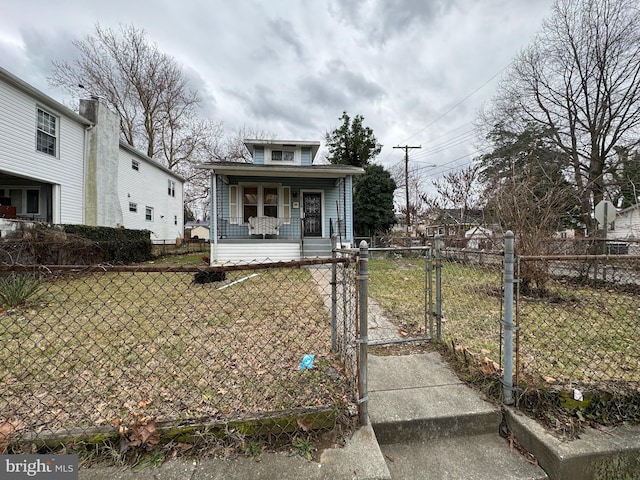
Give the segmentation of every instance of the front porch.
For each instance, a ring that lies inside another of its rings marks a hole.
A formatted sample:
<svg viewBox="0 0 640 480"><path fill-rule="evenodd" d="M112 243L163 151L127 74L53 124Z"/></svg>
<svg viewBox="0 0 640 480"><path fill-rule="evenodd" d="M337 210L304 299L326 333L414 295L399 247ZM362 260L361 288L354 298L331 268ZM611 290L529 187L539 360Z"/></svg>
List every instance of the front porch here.
<svg viewBox="0 0 640 480"><path fill-rule="evenodd" d="M232 221L228 218L219 218L211 238L211 258L214 263L237 262L251 263L269 261L282 261L301 260L307 258L330 257L332 253L331 236L339 237L337 222L330 218L330 234L325 236L304 236L305 228L297 223L304 223L304 220L298 220L295 225L291 225L291 219L281 218L271 218L276 224L280 224L276 232L268 233L256 233L252 234L250 225L241 221Z"/></svg>

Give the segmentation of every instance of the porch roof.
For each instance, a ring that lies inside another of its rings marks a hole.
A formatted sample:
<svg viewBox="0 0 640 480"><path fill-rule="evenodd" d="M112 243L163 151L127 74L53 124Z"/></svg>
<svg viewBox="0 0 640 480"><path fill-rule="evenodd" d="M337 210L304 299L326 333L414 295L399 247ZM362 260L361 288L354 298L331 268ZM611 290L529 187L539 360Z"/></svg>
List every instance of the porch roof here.
<svg viewBox="0 0 640 480"><path fill-rule="evenodd" d="M352 175L360 175L364 173L364 168L347 165L321 164L322 165L301 166L257 165L248 163L230 162L213 162L198 165L199 168L212 170L214 174L244 176L282 177L301 178L343 178Z"/></svg>

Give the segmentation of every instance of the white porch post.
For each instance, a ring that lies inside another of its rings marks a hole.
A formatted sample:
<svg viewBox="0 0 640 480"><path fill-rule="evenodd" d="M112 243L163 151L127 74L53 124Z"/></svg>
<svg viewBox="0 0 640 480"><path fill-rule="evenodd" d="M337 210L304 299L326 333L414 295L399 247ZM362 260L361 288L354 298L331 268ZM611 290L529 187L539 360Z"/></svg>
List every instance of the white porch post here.
<svg viewBox="0 0 640 480"><path fill-rule="evenodd" d="M217 214L217 184L215 171L211 170L210 181L210 192L212 192L212 200L210 203L210 213L209 217L212 224L210 230L213 235L213 242L211 248L212 249L211 253L212 261L218 263L218 231L217 227L218 223Z"/></svg>

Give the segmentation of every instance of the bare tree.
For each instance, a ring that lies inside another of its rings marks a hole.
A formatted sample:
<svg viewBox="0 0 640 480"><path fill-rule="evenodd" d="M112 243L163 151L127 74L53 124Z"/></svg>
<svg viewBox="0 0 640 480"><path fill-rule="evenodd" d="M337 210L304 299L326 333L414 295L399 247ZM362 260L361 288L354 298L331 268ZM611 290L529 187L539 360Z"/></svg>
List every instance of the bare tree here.
<svg viewBox="0 0 640 480"><path fill-rule="evenodd" d="M591 214L593 205L603 199L605 188L605 172L615 166L615 147L635 147L640 141L640 13L637 0L557 0L553 7L551 17L543 23L542 29L532 44L517 56L510 71L503 81L494 100L490 128L501 122L521 131L532 123L540 125L551 133L552 140L564 153L574 183L580 193L581 218L591 234L596 229Z"/></svg>
<svg viewBox="0 0 640 480"><path fill-rule="evenodd" d="M53 62L54 68L50 83L63 88L76 96L83 95L83 89L104 99L119 116L121 133L126 142L153 158L162 155L167 167L173 169L178 162L189 158L184 143L187 138L191 143L200 126L193 118L200 99L197 93L189 88L188 82L175 59L159 51L156 45L148 43L144 31L133 26L121 27L119 32L97 25L95 29L95 34L73 42L79 56L72 62Z"/></svg>

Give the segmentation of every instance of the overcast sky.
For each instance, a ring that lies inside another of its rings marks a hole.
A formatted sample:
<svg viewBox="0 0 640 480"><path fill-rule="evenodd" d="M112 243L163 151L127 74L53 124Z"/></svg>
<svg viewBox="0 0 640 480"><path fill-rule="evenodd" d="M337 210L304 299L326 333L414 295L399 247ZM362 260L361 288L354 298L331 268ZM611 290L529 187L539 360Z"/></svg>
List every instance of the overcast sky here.
<svg viewBox="0 0 640 480"><path fill-rule="evenodd" d="M280 139L323 141L325 133L337 127L343 110L353 116L360 113L384 147L376 162L388 167L404 162L403 151L391 147L406 144L423 148L410 151L411 169L418 168L428 179L468 165L477 152L472 127L478 109L491 98L500 75L520 49L528 45L550 11L552 0L178 0L114 0L99 2L71 0L0 0L0 65L57 100L69 104L63 93L47 85L52 60L71 60L76 53L71 41L93 33L95 24L116 29L129 24L145 30L148 40L176 59L203 98L203 116L222 122L226 133L230 135L242 127L268 132Z"/></svg>

